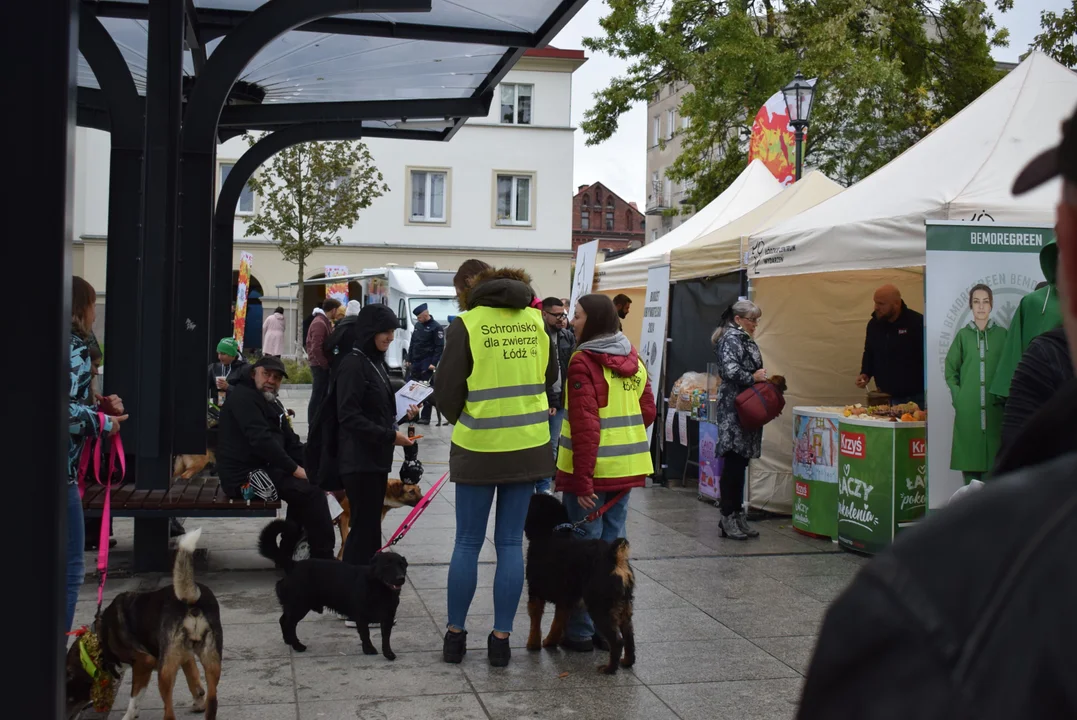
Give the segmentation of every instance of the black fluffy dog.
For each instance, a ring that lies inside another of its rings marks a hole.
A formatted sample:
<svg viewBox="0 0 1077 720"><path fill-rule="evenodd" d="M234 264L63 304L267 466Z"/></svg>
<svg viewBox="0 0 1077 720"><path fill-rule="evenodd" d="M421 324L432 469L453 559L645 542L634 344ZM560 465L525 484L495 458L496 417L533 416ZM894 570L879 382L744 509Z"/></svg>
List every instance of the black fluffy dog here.
<svg viewBox="0 0 1077 720"><path fill-rule="evenodd" d="M537 493L531 499L525 525L525 533L529 541L526 570L529 597L528 608L531 624L527 645L528 650L556 647L561 640L570 616L582 602L592 619L596 629L610 646L610 662L599 667L600 672L613 675L619 666L630 667L635 663L635 646L632 622L634 575L628 560L628 541L622 538L610 543L599 539L583 540L571 527L567 511L555 497ZM546 602L555 604L555 616L546 639L541 639L541 622Z"/></svg>
<svg viewBox="0 0 1077 720"><path fill-rule="evenodd" d="M390 637L403 585L406 580L407 560L397 553L385 552L376 555L369 566L353 566L336 560L314 559L292 562L292 554L300 533L298 526L283 520L275 520L264 528L259 539L259 553L286 570L287 576L276 584L276 593L282 608L280 621L284 642L300 653L307 649L296 635L297 624L311 611L319 613L328 608L355 620L364 654L375 656L378 652L371 642L369 623L380 622L383 655L390 661L397 657L391 648Z"/></svg>

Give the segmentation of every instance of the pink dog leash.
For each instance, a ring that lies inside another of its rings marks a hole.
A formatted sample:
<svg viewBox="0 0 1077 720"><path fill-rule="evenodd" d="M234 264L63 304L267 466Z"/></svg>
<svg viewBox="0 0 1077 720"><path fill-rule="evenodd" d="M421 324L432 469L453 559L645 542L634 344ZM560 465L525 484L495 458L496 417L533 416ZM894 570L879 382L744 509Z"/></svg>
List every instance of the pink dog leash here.
<svg viewBox="0 0 1077 720"><path fill-rule="evenodd" d="M80 460L78 483L81 495L85 495L86 475L89 470L92 456L94 478L98 484L106 486L99 539L97 568L98 572L98 592L97 615L100 615L108 566L111 511L111 488L113 474L118 460L121 481L125 477L126 469L122 442L120 434L105 437L93 437L88 439ZM109 457L106 481L102 482L100 477L101 459L101 446L105 441L109 441ZM99 426L103 433L107 417L102 413L98 413Z"/></svg>
<svg viewBox="0 0 1077 720"><path fill-rule="evenodd" d="M399 542L413 526L415 522L440 491L441 488L449 475L447 471L433 486L430 490L411 511L390 538L388 542L382 548L378 550L379 553L385 551Z"/></svg>

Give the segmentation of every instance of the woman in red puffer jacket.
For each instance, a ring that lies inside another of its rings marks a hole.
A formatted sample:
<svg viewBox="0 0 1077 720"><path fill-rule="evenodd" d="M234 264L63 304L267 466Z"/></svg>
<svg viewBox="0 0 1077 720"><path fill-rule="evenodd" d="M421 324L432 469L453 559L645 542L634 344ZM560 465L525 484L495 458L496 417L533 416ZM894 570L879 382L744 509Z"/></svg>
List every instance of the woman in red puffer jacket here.
<svg viewBox="0 0 1077 720"><path fill-rule="evenodd" d="M578 343L570 362L564 384L567 414L559 444L556 490L563 492L563 501L572 522L583 520L590 512L614 499L622 491L626 491L601 517L582 526L588 539L612 540L625 537L629 489L643 486L652 469L645 429L653 423L656 415L655 403L647 373L630 342L619 330L618 318L612 301L602 294L591 294L578 299L572 324ZM562 646L573 650L588 651L602 644L586 611L578 610L568 623ZM606 414L607 422L606 436L602 434L600 413ZM605 449L600 460L599 449Z"/></svg>

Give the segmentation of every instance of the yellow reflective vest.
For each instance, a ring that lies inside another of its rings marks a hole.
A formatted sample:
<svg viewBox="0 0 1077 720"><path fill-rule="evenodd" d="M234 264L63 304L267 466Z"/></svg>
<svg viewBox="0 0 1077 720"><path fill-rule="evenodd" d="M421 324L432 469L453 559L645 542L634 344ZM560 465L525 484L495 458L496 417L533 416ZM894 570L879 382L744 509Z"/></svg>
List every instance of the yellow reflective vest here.
<svg viewBox="0 0 1077 720"><path fill-rule="evenodd" d="M593 478L618 478L650 475L653 471L650 449L639 400L646 388L647 374L644 364L640 360L636 374L631 377L621 377L607 367L602 368L609 390L608 405L599 409L600 437ZM567 418L563 422L557 458L557 469L567 473L573 473L573 453L570 423ZM571 408L572 390L566 387L566 408Z"/></svg>
<svg viewBox="0 0 1077 720"><path fill-rule="evenodd" d="M507 452L529 449L549 444L549 405L546 389L546 372L549 361L550 342L540 312L534 308L518 309L478 306L459 316L467 329L473 369L467 381L468 393L463 410L453 430L452 443L472 452Z"/></svg>

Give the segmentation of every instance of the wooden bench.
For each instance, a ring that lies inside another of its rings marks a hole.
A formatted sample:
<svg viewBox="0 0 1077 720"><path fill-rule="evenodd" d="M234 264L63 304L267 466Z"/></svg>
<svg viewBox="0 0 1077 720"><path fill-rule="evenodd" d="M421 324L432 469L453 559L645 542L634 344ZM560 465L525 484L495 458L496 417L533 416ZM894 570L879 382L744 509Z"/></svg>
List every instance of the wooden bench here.
<svg viewBox="0 0 1077 720"><path fill-rule="evenodd" d="M183 517L274 517L281 506L280 502L234 500L223 491L217 478L207 477L197 477L189 480L175 479L168 490L154 490L138 489L133 485L123 485L113 488L111 496L111 512L114 517L152 518ZM83 506L87 516L99 517L102 513L106 491L104 487L94 484L87 489L83 499Z"/></svg>

